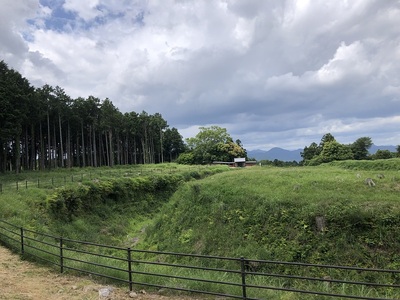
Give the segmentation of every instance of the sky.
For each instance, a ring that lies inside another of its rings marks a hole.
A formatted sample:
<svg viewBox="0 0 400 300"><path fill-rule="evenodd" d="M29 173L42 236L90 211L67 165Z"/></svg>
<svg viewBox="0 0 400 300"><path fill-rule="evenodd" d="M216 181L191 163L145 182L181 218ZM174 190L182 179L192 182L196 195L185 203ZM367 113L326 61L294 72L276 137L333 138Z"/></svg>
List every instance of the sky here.
<svg viewBox="0 0 400 300"><path fill-rule="evenodd" d="M97 0L1 0L0 21L0 59L24 76L37 88L47 84L62 87L72 98L94 96L102 99L109 98L122 113L134 112L160 113L170 126L177 128L184 138L193 137L199 132L199 127L219 126L225 128L234 140L239 139L247 150L279 147L291 150L304 148L314 142L319 143L324 134L331 133L339 143L349 144L361 137L370 137L375 145L400 145L400 0Z"/></svg>

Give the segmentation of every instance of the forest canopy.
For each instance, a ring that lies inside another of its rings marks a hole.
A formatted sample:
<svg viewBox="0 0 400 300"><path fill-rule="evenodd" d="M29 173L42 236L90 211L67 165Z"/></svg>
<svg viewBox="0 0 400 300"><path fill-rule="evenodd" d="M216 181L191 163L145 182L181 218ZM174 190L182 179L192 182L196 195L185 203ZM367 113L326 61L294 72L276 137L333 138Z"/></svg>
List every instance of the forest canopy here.
<svg viewBox="0 0 400 300"><path fill-rule="evenodd" d="M115 107L110 99L101 100L93 96L85 98L80 97L73 99L59 86L53 87L46 84L39 88L33 87L26 78L16 71L10 68L4 61L0 61L0 171L12 170L18 172L22 170L41 170L62 167L111 166L125 164L158 163L173 161L186 149L183 139L176 128L170 128L166 120L158 113L151 115L144 111L140 113L134 112L122 113Z"/></svg>

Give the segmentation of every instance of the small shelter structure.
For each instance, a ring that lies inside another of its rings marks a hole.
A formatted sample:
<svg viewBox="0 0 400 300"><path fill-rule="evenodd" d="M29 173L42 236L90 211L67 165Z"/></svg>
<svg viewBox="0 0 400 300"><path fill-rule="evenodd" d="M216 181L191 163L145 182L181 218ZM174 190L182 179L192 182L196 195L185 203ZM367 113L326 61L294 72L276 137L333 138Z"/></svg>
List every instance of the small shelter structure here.
<svg viewBox="0 0 400 300"><path fill-rule="evenodd" d="M234 166L237 167L244 167L246 166L246 162L245 158L234 158Z"/></svg>
<svg viewBox="0 0 400 300"><path fill-rule="evenodd" d="M228 165L231 167L248 167L256 165L258 163L255 161L246 161L246 159L244 158L234 158L234 161L232 162L214 161L213 164L219 164Z"/></svg>

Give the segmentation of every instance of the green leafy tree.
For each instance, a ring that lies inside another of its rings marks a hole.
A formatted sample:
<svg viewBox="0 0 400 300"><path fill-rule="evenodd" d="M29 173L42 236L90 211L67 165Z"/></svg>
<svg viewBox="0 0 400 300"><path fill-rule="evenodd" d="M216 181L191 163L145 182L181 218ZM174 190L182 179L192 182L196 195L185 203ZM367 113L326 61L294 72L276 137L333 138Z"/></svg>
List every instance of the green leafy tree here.
<svg viewBox="0 0 400 300"><path fill-rule="evenodd" d="M351 143L351 147L353 154L355 160L362 160L367 159L369 155L369 151L368 150L372 145L372 139L369 137L362 137L358 139L352 144Z"/></svg>
<svg viewBox="0 0 400 300"><path fill-rule="evenodd" d="M308 161L319 155L321 151L321 148L314 142L312 143L311 143L309 147L306 146L301 153L301 155L304 161Z"/></svg>
<svg viewBox="0 0 400 300"><path fill-rule="evenodd" d="M400 157L400 146L399 144L396 148L396 156L399 157Z"/></svg>
<svg viewBox="0 0 400 300"><path fill-rule="evenodd" d="M379 150L381 149L377 150L375 154L371 155L371 158L375 160L376 159L389 159L395 157L395 153L393 153L388 150Z"/></svg>
<svg viewBox="0 0 400 300"><path fill-rule="evenodd" d="M341 144L334 140L327 142L324 143L324 146L319 156L320 156L321 161L325 163L328 162L338 160L344 160L353 159L353 154L350 146Z"/></svg>
<svg viewBox="0 0 400 300"><path fill-rule="evenodd" d="M235 143L231 140L226 143L218 143L216 146L215 156L218 160L225 161L233 161L235 157L236 158L241 157L246 157L246 150L242 148L239 144Z"/></svg>
<svg viewBox="0 0 400 300"><path fill-rule="evenodd" d="M241 145L235 144L226 129L218 126L212 126L210 127L199 127L200 131L195 137L186 139L189 150L193 153L194 158L194 162L199 164L206 163L211 163L214 161L231 161L235 157L241 157L246 155L246 152Z"/></svg>
<svg viewBox="0 0 400 300"><path fill-rule="evenodd" d="M321 149L321 150L323 149L325 144L331 142L336 141L334 137L331 133L328 133L324 135L323 136L321 139L319 146Z"/></svg>
<svg viewBox="0 0 400 300"><path fill-rule="evenodd" d="M192 152L185 152L180 154L176 161L177 163L182 164L188 165L195 164L195 161L194 156Z"/></svg>

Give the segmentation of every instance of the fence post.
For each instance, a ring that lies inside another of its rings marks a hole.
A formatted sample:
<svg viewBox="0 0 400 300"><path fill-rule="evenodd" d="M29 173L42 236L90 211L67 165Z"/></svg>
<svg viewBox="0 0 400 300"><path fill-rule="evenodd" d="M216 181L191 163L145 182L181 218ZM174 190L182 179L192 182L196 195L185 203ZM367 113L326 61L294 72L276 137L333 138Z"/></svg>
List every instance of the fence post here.
<svg viewBox="0 0 400 300"><path fill-rule="evenodd" d="M16 183L16 190L18 191L19 188L18 181Z"/></svg>
<svg viewBox="0 0 400 300"><path fill-rule="evenodd" d="M28 181L26 179L26 184L25 185L27 190L28 188Z"/></svg>
<svg viewBox="0 0 400 300"><path fill-rule="evenodd" d="M129 290L131 291L133 290L132 279L132 274L131 257L131 248L127 248L127 252L128 256L127 254L128 262L128 274L129 286Z"/></svg>
<svg viewBox="0 0 400 300"><path fill-rule="evenodd" d="M3 186L0 182L0 193L4 192L3 191Z"/></svg>
<svg viewBox="0 0 400 300"><path fill-rule="evenodd" d="M39 189L40 183L40 179L38 177L37 182L37 186Z"/></svg>
<svg viewBox="0 0 400 300"><path fill-rule="evenodd" d="M245 261L244 257L241 257L240 260L241 266L241 270L242 288L242 297L243 299L247 299L246 286L246 278Z"/></svg>
<svg viewBox="0 0 400 300"><path fill-rule="evenodd" d="M20 232L21 248L21 255L24 255L24 232L23 227L20 228Z"/></svg>
<svg viewBox="0 0 400 300"><path fill-rule="evenodd" d="M60 273L63 273L64 269L63 258L63 239L64 238L60 237L60 242L59 246L60 252Z"/></svg>

